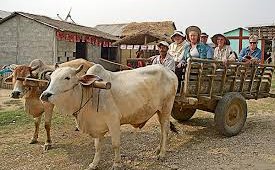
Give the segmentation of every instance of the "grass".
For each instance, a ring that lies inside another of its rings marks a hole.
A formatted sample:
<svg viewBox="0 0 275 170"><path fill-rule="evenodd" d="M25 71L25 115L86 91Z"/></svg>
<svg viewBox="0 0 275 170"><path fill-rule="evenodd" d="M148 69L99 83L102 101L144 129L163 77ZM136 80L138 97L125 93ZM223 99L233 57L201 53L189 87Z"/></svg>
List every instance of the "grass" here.
<svg viewBox="0 0 275 170"><path fill-rule="evenodd" d="M31 126L34 122L33 117L27 114L26 114L24 110L22 109L18 110L8 111L0 111L0 128L9 127L7 128L15 127L13 128L20 127L21 129L22 125L27 125L31 124ZM54 112L53 115L52 124L59 125L70 124L74 125L73 116L69 115L68 116L59 114ZM42 122L44 122L43 117L44 119L44 114L43 114L41 122L41 124L45 124Z"/></svg>
<svg viewBox="0 0 275 170"><path fill-rule="evenodd" d="M28 124L32 122L32 121L31 117L27 116L25 112L23 111L25 110L17 110L15 111L8 111L0 112L0 127L3 126L11 125L11 124L15 125L19 125Z"/></svg>

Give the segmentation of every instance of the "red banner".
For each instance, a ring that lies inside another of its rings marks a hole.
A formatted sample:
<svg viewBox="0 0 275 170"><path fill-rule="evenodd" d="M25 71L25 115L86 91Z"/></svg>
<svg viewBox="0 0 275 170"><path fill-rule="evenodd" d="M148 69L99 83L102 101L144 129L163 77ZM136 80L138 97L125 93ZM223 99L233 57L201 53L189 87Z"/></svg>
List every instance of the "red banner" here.
<svg viewBox="0 0 275 170"><path fill-rule="evenodd" d="M94 36L86 35L78 35L77 33L65 32L60 31L56 31L56 37L58 41L62 41L75 42L73 43L80 42L86 42L97 46L110 47L112 46L112 42L108 41L103 41Z"/></svg>

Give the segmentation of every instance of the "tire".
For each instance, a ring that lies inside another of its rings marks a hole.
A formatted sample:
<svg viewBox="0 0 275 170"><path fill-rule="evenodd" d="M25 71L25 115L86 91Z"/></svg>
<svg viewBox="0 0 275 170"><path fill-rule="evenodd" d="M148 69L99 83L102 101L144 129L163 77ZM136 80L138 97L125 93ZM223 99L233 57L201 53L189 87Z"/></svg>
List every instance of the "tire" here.
<svg viewBox="0 0 275 170"><path fill-rule="evenodd" d="M173 107L171 115L173 118L181 122L189 120L194 114L195 114L196 110L197 109L189 108Z"/></svg>
<svg viewBox="0 0 275 170"><path fill-rule="evenodd" d="M239 93L231 92L233 93L228 93L224 95L222 99L220 99L217 105L215 110L215 114L214 118L216 126L219 131L219 132L228 137L230 137L238 134L242 129L245 123L247 116L247 104L245 98Z"/></svg>

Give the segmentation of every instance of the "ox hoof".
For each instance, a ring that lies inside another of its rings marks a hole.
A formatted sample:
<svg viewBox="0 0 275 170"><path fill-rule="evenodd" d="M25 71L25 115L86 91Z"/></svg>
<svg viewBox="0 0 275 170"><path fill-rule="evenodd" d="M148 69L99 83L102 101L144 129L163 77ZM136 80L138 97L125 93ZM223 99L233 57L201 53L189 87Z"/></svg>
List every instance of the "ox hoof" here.
<svg viewBox="0 0 275 170"><path fill-rule="evenodd" d="M160 147L157 147L154 152L155 152L156 155L159 155L160 153Z"/></svg>
<svg viewBox="0 0 275 170"><path fill-rule="evenodd" d="M38 143L37 139L32 139L30 143L30 144L34 144Z"/></svg>
<svg viewBox="0 0 275 170"><path fill-rule="evenodd" d="M98 166L92 163L91 163L87 169L85 170L94 170L98 169Z"/></svg>
<svg viewBox="0 0 275 170"><path fill-rule="evenodd" d="M50 145L52 144L45 144L44 147L44 151L46 151L50 150L52 146Z"/></svg>
<svg viewBox="0 0 275 170"><path fill-rule="evenodd" d="M158 155L157 156L157 160L161 161L162 163L165 159L165 156L160 154Z"/></svg>

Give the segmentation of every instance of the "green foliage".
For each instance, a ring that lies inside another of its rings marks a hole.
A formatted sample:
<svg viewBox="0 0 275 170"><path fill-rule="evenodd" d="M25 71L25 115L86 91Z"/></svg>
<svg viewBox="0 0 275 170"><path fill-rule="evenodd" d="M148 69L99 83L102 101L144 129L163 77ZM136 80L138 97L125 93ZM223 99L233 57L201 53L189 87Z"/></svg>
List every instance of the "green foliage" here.
<svg viewBox="0 0 275 170"><path fill-rule="evenodd" d="M27 125L35 123L31 115L26 114L24 110L22 109L19 110L7 111L0 111L0 127L8 126L12 126L12 127L20 125L18 126L22 127L22 125ZM53 115L52 124L59 125L61 126L65 124L73 125L75 124L74 121L73 116L69 115L62 115L58 113L54 112ZM44 124L44 113L42 116L41 124Z"/></svg>

